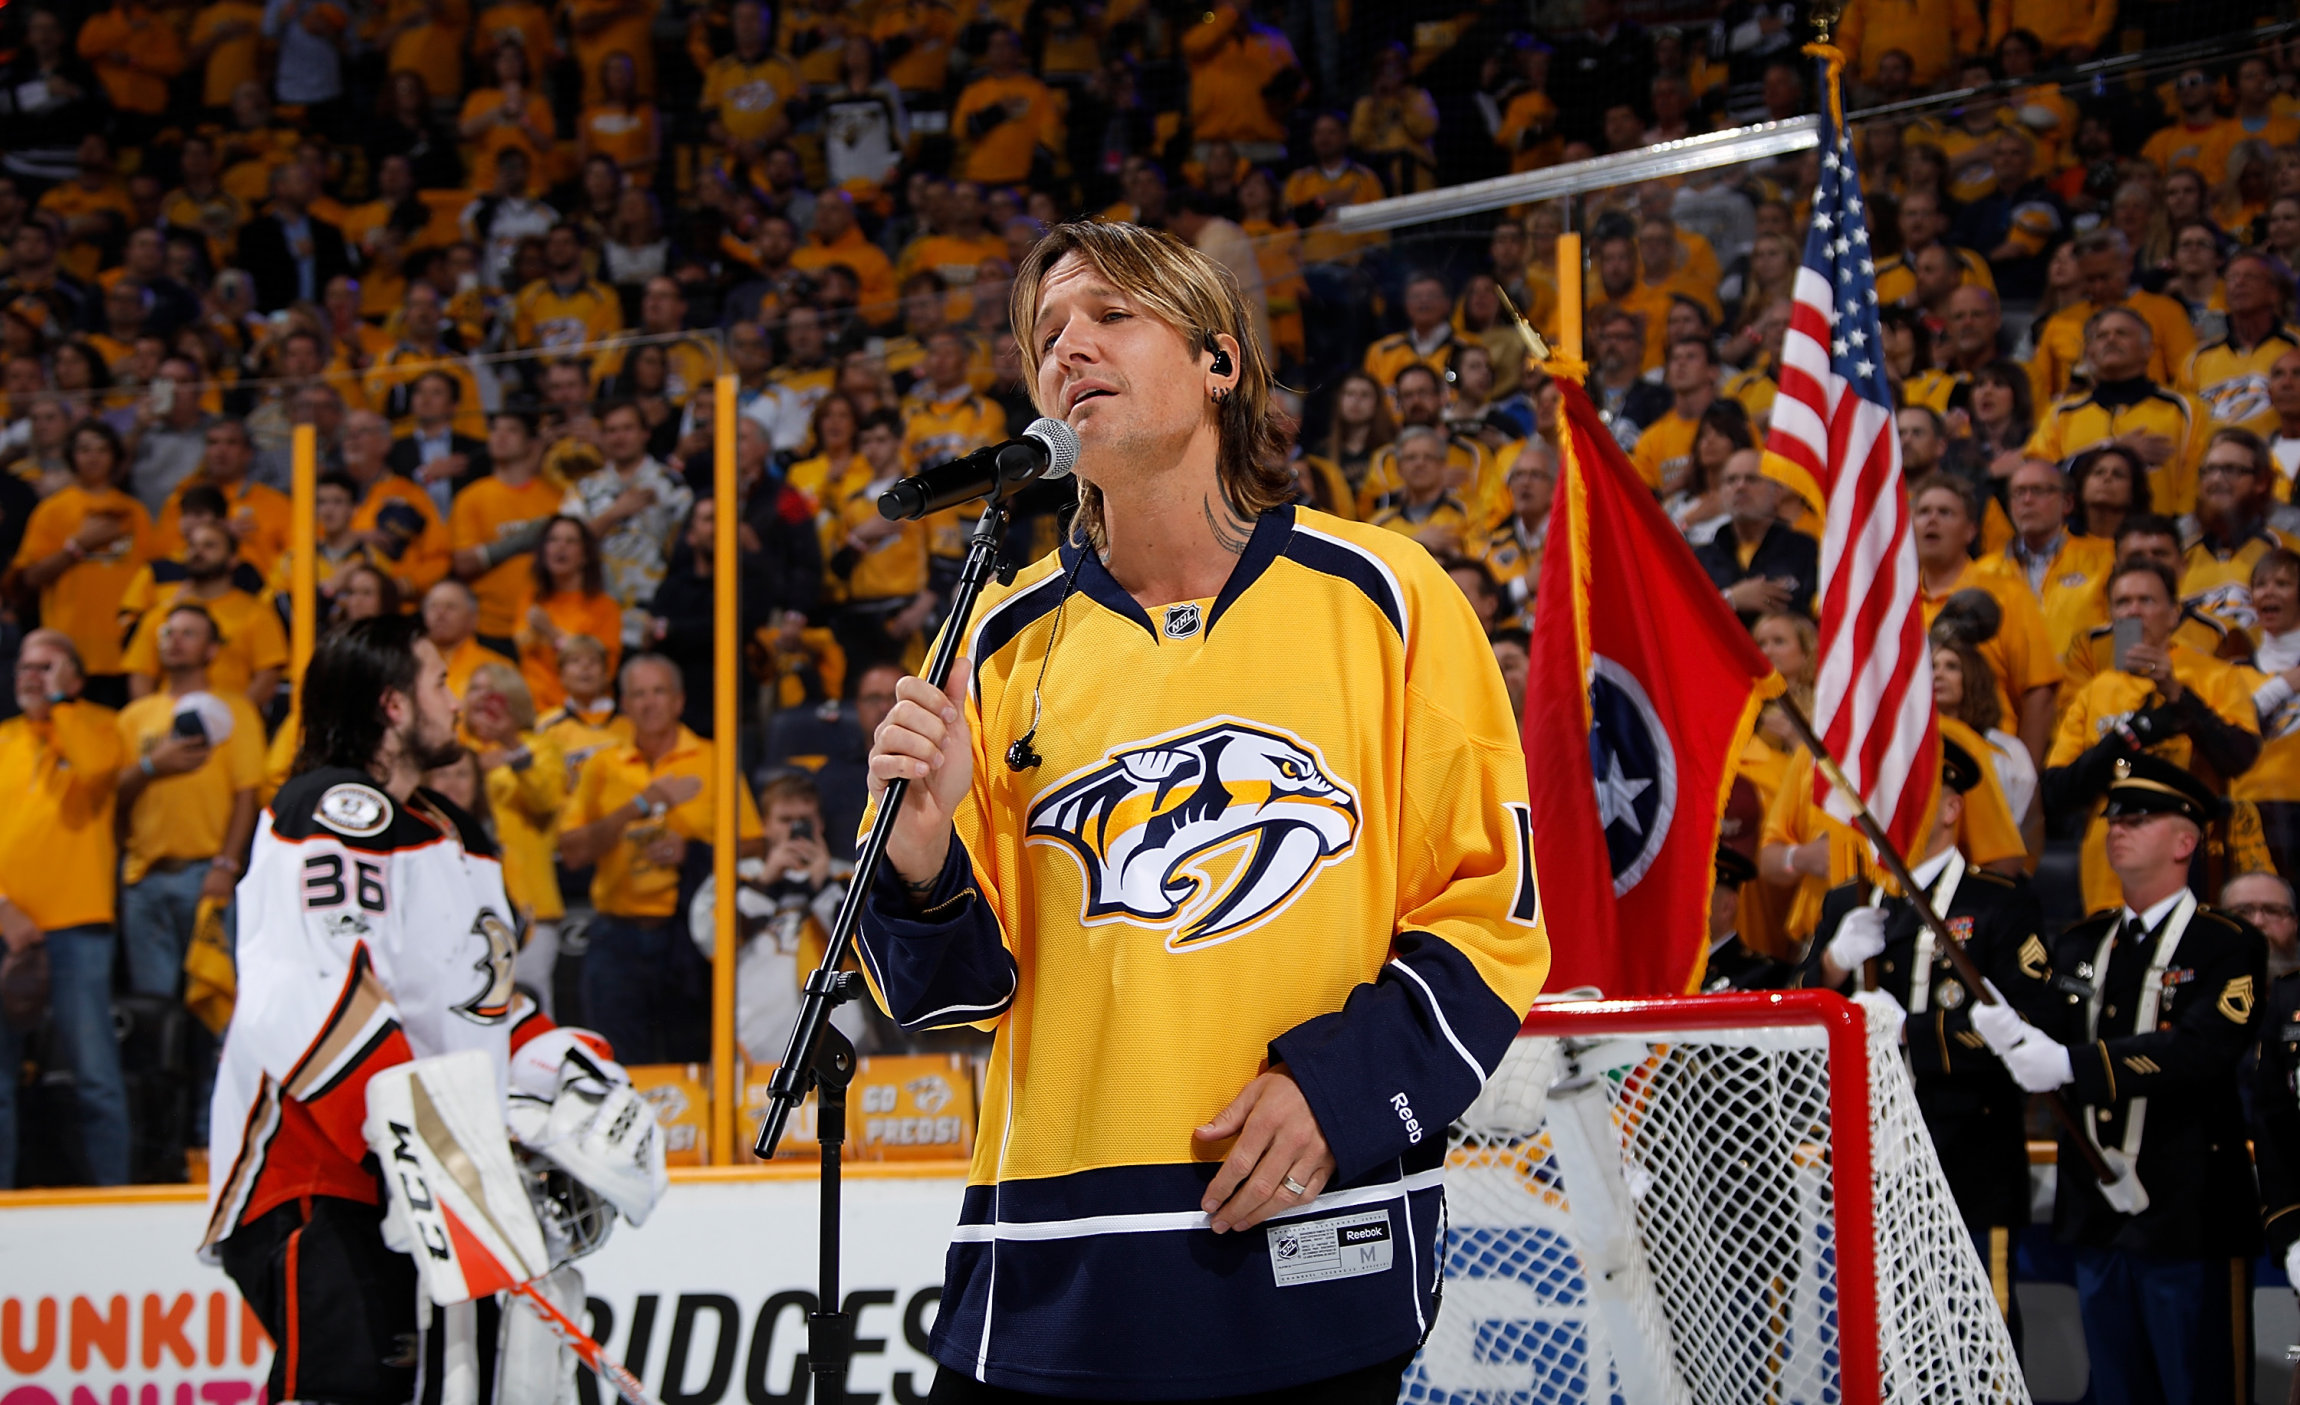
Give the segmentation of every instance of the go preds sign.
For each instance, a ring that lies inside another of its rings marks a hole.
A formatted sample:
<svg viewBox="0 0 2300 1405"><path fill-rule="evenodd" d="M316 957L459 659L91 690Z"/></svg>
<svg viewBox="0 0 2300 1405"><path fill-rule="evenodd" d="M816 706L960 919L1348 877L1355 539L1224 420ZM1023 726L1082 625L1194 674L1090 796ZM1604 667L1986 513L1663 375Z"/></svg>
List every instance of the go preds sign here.
<svg viewBox="0 0 2300 1405"><path fill-rule="evenodd" d="M205 1216L196 1190L91 1197L87 1204L11 1203L0 1194L0 1405L262 1405L272 1346L226 1277L193 1258ZM618 1225L604 1249L578 1263L586 1277L589 1331L666 1405L740 1405L809 1399L805 1318L814 1309L817 1185L809 1180L676 1181L644 1229ZM924 1349L937 1309L944 1254L964 1186L960 1176L890 1177L849 1168L845 1201L845 1310L855 1315L856 1353L847 1385L850 1401L910 1405L926 1396L935 1370ZM584 1405L614 1405L615 1393L584 1371L576 1383Z"/></svg>

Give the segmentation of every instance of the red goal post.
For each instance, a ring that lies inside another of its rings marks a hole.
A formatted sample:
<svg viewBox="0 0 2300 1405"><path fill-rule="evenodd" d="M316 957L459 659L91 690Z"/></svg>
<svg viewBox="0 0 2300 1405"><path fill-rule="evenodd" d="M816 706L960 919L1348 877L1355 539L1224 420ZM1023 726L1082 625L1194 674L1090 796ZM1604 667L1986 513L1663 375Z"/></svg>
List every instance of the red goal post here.
<svg viewBox="0 0 2300 1405"><path fill-rule="evenodd" d="M1891 1012L1873 1028L1868 1005L1818 990L1627 1000L1562 1000L1538 1004L1501 1068L1449 1135L1445 1304L1400 1398L1429 1405L1498 1405L1503 1401L1807 1402L1811 1404L2026 1399L2025 1387L1972 1239L1957 1215L1923 1125Z"/></svg>

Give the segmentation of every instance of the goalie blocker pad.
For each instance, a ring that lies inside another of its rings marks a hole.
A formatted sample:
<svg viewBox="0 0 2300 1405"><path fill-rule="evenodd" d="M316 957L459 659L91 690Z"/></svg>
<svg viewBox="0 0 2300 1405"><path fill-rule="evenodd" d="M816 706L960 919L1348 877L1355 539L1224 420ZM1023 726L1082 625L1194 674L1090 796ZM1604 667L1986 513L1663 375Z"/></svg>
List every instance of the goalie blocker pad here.
<svg viewBox="0 0 2300 1405"><path fill-rule="evenodd" d="M508 1144L495 1071L485 1053L463 1051L416 1060L377 1073L368 1086L365 1137L380 1163L389 1199L385 1237L413 1257L428 1299L445 1306L492 1294L538 1277L550 1269L543 1234Z"/></svg>

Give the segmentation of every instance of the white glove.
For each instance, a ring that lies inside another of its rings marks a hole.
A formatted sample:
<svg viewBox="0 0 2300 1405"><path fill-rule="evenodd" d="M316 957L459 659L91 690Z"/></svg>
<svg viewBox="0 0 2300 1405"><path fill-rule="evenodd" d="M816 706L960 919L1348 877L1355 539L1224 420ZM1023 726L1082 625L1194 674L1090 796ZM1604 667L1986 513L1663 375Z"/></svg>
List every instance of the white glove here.
<svg viewBox="0 0 2300 1405"><path fill-rule="evenodd" d="M2296 1289L2300 1289L2300 1241L2295 1241L2287 1250L2284 1260L2284 1265L2288 1280Z"/></svg>
<svg viewBox="0 0 2300 1405"><path fill-rule="evenodd" d="M2047 1092L2067 1084L2072 1078L2071 1060L2066 1047L2032 1030L2031 1034L2000 1056L2018 1085L2031 1094Z"/></svg>
<svg viewBox="0 0 2300 1405"><path fill-rule="evenodd" d="M2104 1147L2102 1157L2118 1178L2099 1187L2102 1195L2112 1208L2125 1215L2138 1215L2146 1211L2150 1203L2150 1198L2131 1161L2116 1147Z"/></svg>
<svg viewBox="0 0 2300 1405"><path fill-rule="evenodd" d="M1879 955L1885 948L1886 915L1882 908L1856 907L1844 916L1835 935L1825 949L1826 959L1839 970L1848 973L1858 970L1863 963Z"/></svg>
<svg viewBox="0 0 2300 1405"><path fill-rule="evenodd" d="M2008 1056L2017 1045L2032 1037L2041 1037L2041 1032L2024 1019L2007 1004L1999 1003L1987 1005L1975 1004L1970 1013L1971 1026L2000 1058Z"/></svg>

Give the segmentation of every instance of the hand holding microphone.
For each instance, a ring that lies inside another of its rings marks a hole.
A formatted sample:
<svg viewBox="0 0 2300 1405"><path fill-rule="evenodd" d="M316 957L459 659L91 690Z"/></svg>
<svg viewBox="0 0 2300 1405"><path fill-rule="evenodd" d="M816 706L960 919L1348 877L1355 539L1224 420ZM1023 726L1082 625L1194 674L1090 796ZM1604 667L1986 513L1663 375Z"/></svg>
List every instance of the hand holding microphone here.
<svg viewBox="0 0 2300 1405"><path fill-rule="evenodd" d="M971 731L963 716L972 665L963 655L954 660L946 687L939 690L923 679L909 676L897 682L897 702L873 737L869 763L869 793L874 803L882 803L892 782L906 783L885 855L907 887L919 891L932 884L947 858L955 810L970 786L973 766ZM984 496L1006 496L1033 481L1069 477L1079 449L1076 433L1062 420L1041 417L1028 426L1022 436L922 471L894 484L878 499L881 516L890 521L920 518Z"/></svg>
<svg viewBox="0 0 2300 1405"><path fill-rule="evenodd" d="M868 766L868 790L872 802L882 804L891 781L907 781L895 824L887 843L886 858L907 887L932 884L947 858L955 809L970 788L973 762L971 732L963 713L972 665L964 655L955 660L946 690L939 690L919 677L903 677L897 684L897 701L873 737Z"/></svg>

